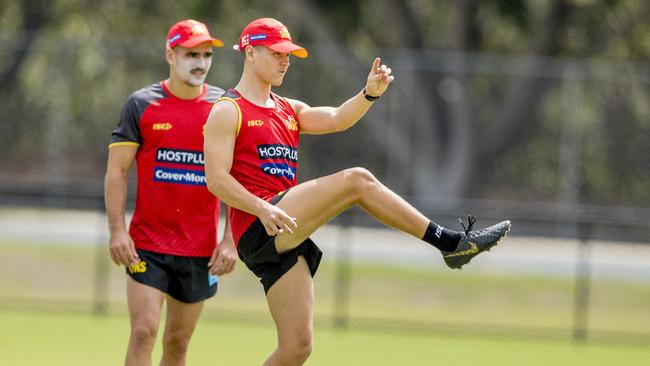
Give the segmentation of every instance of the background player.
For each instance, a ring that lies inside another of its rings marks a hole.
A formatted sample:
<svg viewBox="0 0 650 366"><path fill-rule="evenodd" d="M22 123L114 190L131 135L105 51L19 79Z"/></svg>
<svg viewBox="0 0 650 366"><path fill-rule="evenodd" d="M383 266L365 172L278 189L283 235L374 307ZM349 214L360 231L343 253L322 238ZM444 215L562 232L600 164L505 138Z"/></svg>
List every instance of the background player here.
<svg viewBox="0 0 650 366"><path fill-rule="evenodd" d="M243 52L244 68L240 82L215 104L208 120L205 139L206 174L209 190L233 207L231 214L232 229L240 257L260 279L267 294L267 301L278 331L278 347L264 365L302 365L312 350L313 277L323 254L308 237L322 225L353 205L357 205L381 222L424 240L442 251L445 262L452 268L460 268L478 254L493 247L509 230L511 222L505 221L480 231L470 231L476 219L472 218L465 232L450 231L432 222L362 168L353 168L297 185L298 151L299 133L320 134L343 131L353 126L385 91L394 78L390 69L375 58L363 90L337 107L311 107L300 101L281 98L271 92L272 86L280 86L289 66L289 54L306 58L307 50L293 43L287 29L278 20L263 18L252 22L243 30L236 48Z"/></svg>
<svg viewBox="0 0 650 366"><path fill-rule="evenodd" d="M211 65L213 47L223 47L223 42L212 37L204 24L193 20L183 20L173 25L167 34L166 59L170 66L169 78L139 90L132 94L124 105L119 123L112 136L105 180L105 198L110 230L110 255L115 264L127 266L127 297L131 330L125 365L151 365L151 354L155 342L163 302L167 301L166 323L163 338L162 365L184 365L189 342L202 309L204 300L216 295L218 275L232 272L237 258L227 219L224 238L217 247L217 223L220 203L206 188L203 164L203 131L205 121L214 102L223 94L223 90L203 83ZM137 204L127 233L124 214L128 168L137 159Z"/></svg>

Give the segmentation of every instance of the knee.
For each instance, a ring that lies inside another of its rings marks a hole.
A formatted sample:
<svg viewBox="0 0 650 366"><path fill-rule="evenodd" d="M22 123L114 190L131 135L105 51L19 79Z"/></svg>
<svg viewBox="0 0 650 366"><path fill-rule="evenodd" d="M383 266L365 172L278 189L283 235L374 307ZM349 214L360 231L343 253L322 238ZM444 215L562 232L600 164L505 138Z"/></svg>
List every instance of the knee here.
<svg viewBox="0 0 650 366"><path fill-rule="evenodd" d="M310 355L312 351L312 342L311 337L303 337L281 347L281 351L284 355L283 359L284 358L287 364L292 365L301 365L307 360Z"/></svg>
<svg viewBox="0 0 650 366"><path fill-rule="evenodd" d="M164 349L166 352L170 352L177 355L182 355L186 353L188 348L191 336L191 332L185 331L173 331L165 334L163 341L164 345Z"/></svg>
<svg viewBox="0 0 650 366"><path fill-rule="evenodd" d="M343 170L344 180L353 191L358 193L362 193L374 187L378 184L378 180L371 172L364 168L359 167Z"/></svg>
<svg viewBox="0 0 650 366"><path fill-rule="evenodd" d="M311 340L311 339L304 341L296 346L296 351L295 355L296 359L303 363L307 360L307 358L311 355L313 346Z"/></svg>
<svg viewBox="0 0 650 366"><path fill-rule="evenodd" d="M154 344L158 329L157 325L137 325L132 328L131 333L132 342L136 348L149 348Z"/></svg>

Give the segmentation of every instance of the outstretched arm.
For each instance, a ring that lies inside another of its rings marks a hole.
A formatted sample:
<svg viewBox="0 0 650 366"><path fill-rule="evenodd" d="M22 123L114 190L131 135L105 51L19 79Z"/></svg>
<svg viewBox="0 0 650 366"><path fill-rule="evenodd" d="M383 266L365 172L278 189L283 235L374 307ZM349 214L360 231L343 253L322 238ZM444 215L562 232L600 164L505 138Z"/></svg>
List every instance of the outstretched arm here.
<svg viewBox="0 0 650 366"><path fill-rule="evenodd" d="M351 127L362 118L372 105L374 103L366 99L361 91L338 107L312 107L302 102L295 100L290 100L296 111L300 125L300 132L308 134L322 134L343 131ZM387 90L388 86L394 79L390 69L385 65L380 65L380 58L376 58L373 63L367 79L367 82L365 87L366 95L373 97L379 97Z"/></svg>
<svg viewBox="0 0 650 366"><path fill-rule="evenodd" d="M281 209L252 194L229 173L232 166L238 123L238 112L233 104L228 101L219 101L214 105L206 123L204 148L205 152L205 170L208 190L230 206L252 214L258 217L269 235L276 235L286 230L290 232L296 227L295 220L289 216Z"/></svg>

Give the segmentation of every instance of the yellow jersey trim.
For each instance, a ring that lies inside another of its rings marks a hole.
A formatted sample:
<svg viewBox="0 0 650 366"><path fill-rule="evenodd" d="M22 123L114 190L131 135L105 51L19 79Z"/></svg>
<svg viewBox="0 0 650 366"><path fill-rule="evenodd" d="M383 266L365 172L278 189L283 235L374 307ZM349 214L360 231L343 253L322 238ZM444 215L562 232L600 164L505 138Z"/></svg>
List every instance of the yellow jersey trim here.
<svg viewBox="0 0 650 366"><path fill-rule="evenodd" d="M140 145L139 143L128 141L124 142L117 142L109 144L109 149L116 146L132 146L139 147Z"/></svg>
<svg viewBox="0 0 650 366"><path fill-rule="evenodd" d="M242 115L241 110L238 104L235 100L235 99L227 97L222 97L218 100L220 101L222 100L229 101L235 106L238 112L238 122L237 127L236 136L238 136L241 128L242 122Z"/></svg>

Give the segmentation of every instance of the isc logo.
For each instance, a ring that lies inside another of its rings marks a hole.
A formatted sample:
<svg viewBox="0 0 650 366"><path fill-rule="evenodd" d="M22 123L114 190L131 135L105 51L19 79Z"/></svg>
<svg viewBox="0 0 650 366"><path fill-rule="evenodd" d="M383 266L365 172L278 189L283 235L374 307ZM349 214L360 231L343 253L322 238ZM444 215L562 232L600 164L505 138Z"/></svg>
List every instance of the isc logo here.
<svg viewBox="0 0 650 366"><path fill-rule="evenodd" d="M163 131L169 130L172 128L172 124L167 122L163 122L165 123L154 123L152 127L152 128L154 131L159 130L165 130Z"/></svg>
<svg viewBox="0 0 650 366"><path fill-rule="evenodd" d="M263 125L265 123L261 120L248 120L247 122L247 126L250 127L258 127Z"/></svg>

